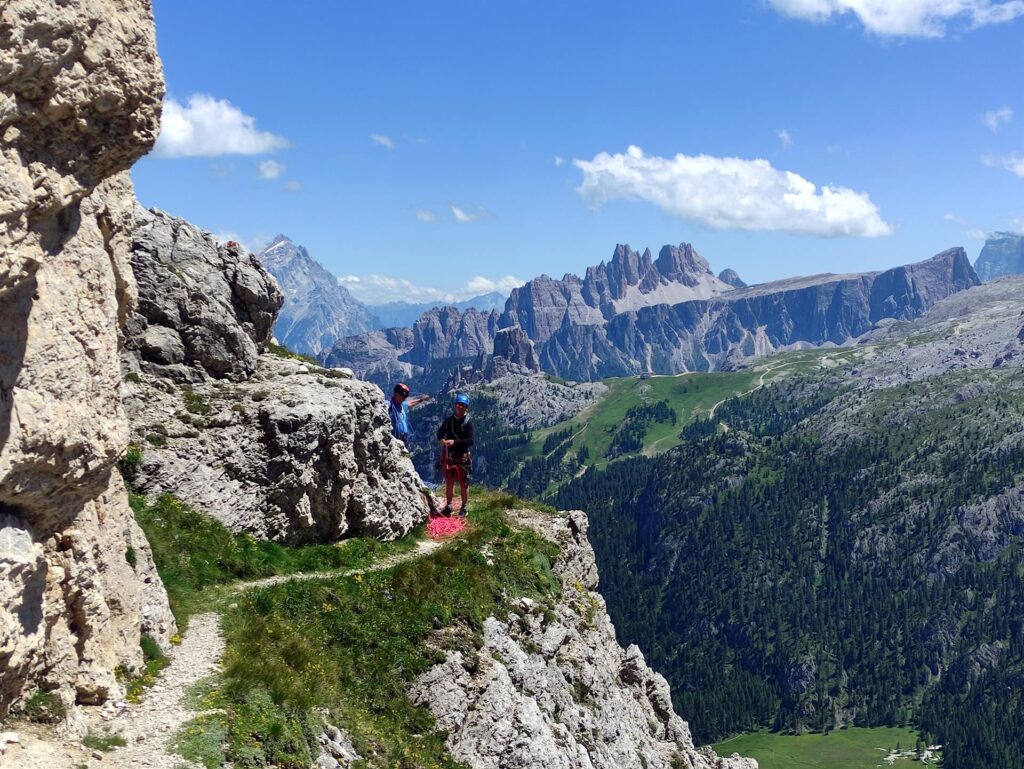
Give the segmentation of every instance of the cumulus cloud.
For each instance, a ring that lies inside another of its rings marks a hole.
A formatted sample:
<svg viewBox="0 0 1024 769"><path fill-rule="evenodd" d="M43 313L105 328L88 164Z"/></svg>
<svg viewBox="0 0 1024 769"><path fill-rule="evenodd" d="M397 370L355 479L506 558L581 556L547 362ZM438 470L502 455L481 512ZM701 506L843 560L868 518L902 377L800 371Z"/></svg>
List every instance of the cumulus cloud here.
<svg viewBox="0 0 1024 769"><path fill-rule="evenodd" d="M985 123L991 131L997 132L1002 125L1011 122L1014 115L1013 110L1009 106L1003 105L997 109L986 112L983 119Z"/></svg>
<svg viewBox="0 0 1024 769"><path fill-rule="evenodd" d="M292 192L300 192L303 188L302 182L295 180L289 180L284 185L286 191Z"/></svg>
<svg viewBox="0 0 1024 769"><path fill-rule="evenodd" d="M986 155L982 157L982 162L986 165L992 167L1002 167L1019 177L1024 178L1024 155L1014 153L1009 155L1000 156Z"/></svg>
<svg viewBox="0 0 1024 769"><path fill-rule="evenodd" d="M483 210L478 210L475 212L470 212L463 208L455 205L449 205L449 208L455 221L459 223L466 223L478 220L483 217Z"/></svg>
<svg viewBox="0 0 1024 769"><path fill-rule="evenodd" d="M963 25L970 29L1011 21L1024 14L1024 0L768 0L769 4L782 14L815 22L824 22L835 16L854 14L869 32L882 36L942 38L951 23Z"/></svg>
<svg viewBox="0 0 1024 769"><path fill-rule="evenodd" d="M411 303L442 302L457 302L495 291L507 294L513 288L523 285L523 281L511 275L495 279L478 276L469 279L466 284L452 289L444 289L428 286L417 285L406 279L376 274L365 275L347 275L339 278L339 283L350 291L359 300L369 304L380 304L397 301Z"/></svg>
<svg viewBox="0 0 1024 769"><path fill-rule="evenodd" d="M787 148L791 146L793 142L792 136L789 131L785 129L777 130L777 136L782 147Z"/></svg>
<svg viewBox="0 0 1024 769"><path fill-rule="evenodd" d="M154 155L165 158L182 157L210 157L229 154L257 155L288 147L288 141L282 137L255 128L255 118L247 115L227 101L199 93L189 97L187 105L168 97L164 102L161 132L154 148Z"/></svg>
<svg viewBox="0 0 1024 769"><path fill-rule="evenodd" d="M273 180L278 178L285 171L286 167L282 164L273 160L268 160L258 163L258 170L261 177L266 180Z"/></svg>
<svg viewBox="0 0 1024 769"><path fill-rule="evenodd" d="M565 162L565 158L561 156L554 156L554 166L558 167L562 166Z"/></svg>
<svg viewBox="0 0 1024 769"><path fill-rule="evenodd" d="M720 230L776 231L815 236L883 236L893 232L867 194L831 185L819 187L795 173L777 170L767 160L677 155L673 158L646 156L639 147L630 146L625 154L600 153L591 160L573 160L574 165L582 171L584 179L576 191L594 206L616 199L638 199L653 203L669 214Z"/></svg>
<svg viewBox="0 0 1024 769"><path fill-rule="evenodd" d="M436 215L432 211L425 209L420 209L415 212L416 219L421 222L428 223L433 223L436 219Z"/></svg>
<svg viewBox="0 0 1024 769"><path fill-rule="evenodd" d="M372 142L389 150L393 150L395 146L394 143L390 137L386 135L377 133L372 133L369 138Z"/></svg>

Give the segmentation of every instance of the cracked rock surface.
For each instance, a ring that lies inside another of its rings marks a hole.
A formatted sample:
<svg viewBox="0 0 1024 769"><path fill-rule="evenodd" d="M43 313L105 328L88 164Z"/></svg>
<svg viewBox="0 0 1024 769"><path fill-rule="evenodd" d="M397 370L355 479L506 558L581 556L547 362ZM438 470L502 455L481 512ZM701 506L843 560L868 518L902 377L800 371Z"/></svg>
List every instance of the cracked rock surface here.
<svg viewBox="0 0 1024 769"><path fill-rule="evenodd" d="M126 169L155 142L164 88L149 3L144 0L7 0L0 29L0 307L0 715L40 689L53 693L65 705L102 702L122 693L113 671L120 666L131 669L141 665L140 631L165 642L175 627L148 548L131 514L114 462L128 440L128 424L119 398L118 329L135 303L135 289L128 263L133 191Z"/></svg>
<svg viewBox="0 0 1024 769"><path fill-rule="evenodd" d="M132 266L139 289L139 309L126 324L124 399L130 415L134 443L144 450L131 478L135 488L148 495L171 493L195 509L215 517L236 532L289 543L331 541L358 533L389 540L403 535L427 516L420 480L400 442L393 440L383 392L374 385L354 379L346 369L325 369L302 360L265 353L282 300L280 289L258 260L235 246L219 246L211 235L182 220L158 211L136 210Z"/></svg>
<svg viewBox="0 0 1024 769"><path fill-rule="evenodd" d="M449 632L441 631L436 641L446 658L419 677L410 691L413 701L427 706L448 736L447 744L453 756L476 769L556 768L561 769L757 769L755 760L738 757L720 758L708 748L695 748L687 725L673 710L668 682L649 668L635 644L624 651L618 644L602 597L597 592L597 567L586 536L588 521L583 512L570 512L562 519L526 510L519 518L563 549L553 569L562 582L562 596L551 606L542 606L529 598L520 599L517 611L485 620L483 646L477 651L453 650Z"/></svg>

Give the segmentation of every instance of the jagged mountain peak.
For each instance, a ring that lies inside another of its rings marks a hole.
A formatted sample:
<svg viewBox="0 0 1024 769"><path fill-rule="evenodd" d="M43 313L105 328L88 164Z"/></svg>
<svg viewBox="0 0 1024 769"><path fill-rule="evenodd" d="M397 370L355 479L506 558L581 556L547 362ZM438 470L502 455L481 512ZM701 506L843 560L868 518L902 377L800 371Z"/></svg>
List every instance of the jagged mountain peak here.
<svg viewBox="0 0 1024 769"><path fill-rule="evenodd" d="M286 301L275 327L275 335L285 345L294 351L316 356L340 337L365 332L381 326L367 307L353 297L329 270L311 256L307 249L283 234L278 234L269 245L256 253L257 257L278 282L285 293Z"/></svg>

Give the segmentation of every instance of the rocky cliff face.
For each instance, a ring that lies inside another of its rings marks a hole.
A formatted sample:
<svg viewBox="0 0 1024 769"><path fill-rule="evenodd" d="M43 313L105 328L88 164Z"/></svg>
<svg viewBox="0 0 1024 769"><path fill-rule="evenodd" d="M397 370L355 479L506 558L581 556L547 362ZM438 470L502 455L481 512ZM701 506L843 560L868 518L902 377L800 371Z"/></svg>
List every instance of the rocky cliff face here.
<svg viewBox="0 0 1024 769"><path fill-rule="evenodd" d="M513 769L529 767L571 769L756 769L757 762L735 756L724 760L707 748L695 749L687 724L673 710L669 686L664 678L650 669L635 644L624 651L618 644L602 598L596 591L598 576L593 552L587 540L587 517L578 511L558 519L524 510L520 519L560 546L562 552L553 569L562 582L561 599L547 612L528 598L521 600L517 611L485 621L482 647L471 652L452 650L451 630L440 631L434 641L445 659L418 678L410 694L414 702L425 704L449 736L447 743L453 757L476 769Z"/></svg>
<svg viewBox="0 0 1024 769"><path fill-rule="evenodd" d="M845 343L869 331L880 319L912 319L949 295L978 284L978 279L962 249L952 249L925 261L879 273L799 278L739 289L713 299L658 305L618 314L603 324L565 324L540 347L540 361L544 370L573 380L636 374L647 370L665 374L722 369L783 348Z"/></svg>
<svg viewBox="0 0 1024 769"><path fill-rule="evenodd" d="M306 249L297 245L284 235L277 235L268 246L255 255L276 279L284 292L285 300L275 326L275 334L279 341L293 351L316 357L341 337L359 334L380 328L381 324L368 308L352 296L327 269L311 257Z"/></svg>
<svg viewBox="0 0 1024 769"><path fill-rule="evenodd" d="M400 444L392 439L382 391L371 384L354 380L349 372L324 369L299 361L264 354L283 297L258 260L232 247L218 246L212 237L180 219L142 210L137 213L131 264L139 287L139 309L127 323L124 366L128 372L125 395L136 444L145 449L131 476L133 484L145 494L172 493L195 508L216 517L234 531L292 543L332 540L358 532L389 540L407 533L427 513L418 478Z"/></svg>
<svg viewBox="0 0 1024 769"><path fill-rule="evenodd" d="M434 309L421 316L413 326L413 347L401 356L401 360L423 367L435 359L472 357L491 350L498 325L498 313L494 311L485 313L472 308L462 313L452 305Z"/></svg>
<svg viewBox="0 0 1024 769"><path fill-rule="evenodd" d="M997 233L987 240L974 266L980 279L985 282L1001 277L1014 274L1024 274L1024 235L1011 233Z"/></svg>
<svg viewBox="0 0 1024 769"><path fill-rule="evenodd" d="M627 245L617 245L610 262L588 268L583 280L568 274L560 281L542 276L513 291L500 322L501 327L520 325L535 343L541 344L565 325L597 325L618 313L656 304L675 303L693 299L704 299L730 291L732 287L712 274L707 262L688 243L677 246L664 245L655 261L648 249L639 254Z"/></svg>
<svg viewBox="0 0 1024 769"><path fill-rule="evenodd" d="M135 286L127 262L134 196L126 169L155 142L163 87L149 3L144 0L44 2L37 0L11 0L4 4L0 36L0 365L0 713L39 688L54 692L66 703L95 703L123 693L114 669L141 665L140 630L166 641L174 626L144 538L135 524L114 463L127 442L128 426L119 398L118 330L135 302Z"/></svg>
<svg viewBox="0 0 1024 769"><path fill-rule="evenodd" d="M284 298L274 282L255 258L235 246L218 246L210 234L157 210L149 211L137 206L133 231L132 269L139 288L139 307L128 320L125 346L145 368L179 381L203 380L206 376L244 381L255 372L259 354L266 348Z"/></svg>
<svg viewBox="0 0 1024 769"><path fill-rule="evenodd" d="M336 341L330 348L319 356L320 363L329 368L346 368L351 370L360 378L378 385L387 393L396 381L409 381L422 372L422 367L399 360L413 346L413 333L411 328L395 327L342 338Z"/></svg>

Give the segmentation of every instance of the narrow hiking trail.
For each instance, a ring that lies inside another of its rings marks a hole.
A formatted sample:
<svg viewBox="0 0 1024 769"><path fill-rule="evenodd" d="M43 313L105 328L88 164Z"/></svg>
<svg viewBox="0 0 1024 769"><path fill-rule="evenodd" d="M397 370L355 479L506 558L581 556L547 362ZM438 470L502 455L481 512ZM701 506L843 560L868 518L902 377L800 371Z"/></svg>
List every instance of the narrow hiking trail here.
<svg viewBox="0 0 1024 769"><path fill-rule="evenodd" d="M181 643L170 650L168 665L138 703L110 703L102 707L82 709L86 732L95 735L106 733L120 734L128 745L103 754L86 748L77 741L55 738L39 728L29 725L17 729L21 742L7 746L6 755L0 755L0 766L4 769L90 769L101 766L113 769L203 769L170 751L168 743L182 725L201 714L187 709L185 702L188 690L201 680L219 672L225 646L219 612L208 612L192 616ZM426 539L407 552L393 555L357 569L300 573L238 583L232 587L235 593L292 582L349 577L388 569L404 562L425 557L444 546L446 542Z"/></svg>
<svg viewBox="0 0 1024 769"><path fill-rule="evenodd" d="M765 379L768 374L791 365L791 363L783 363L773 367L766 367L761 373L757 385L750 390L740 394L739 397L745 397L757 391L765 386ZM708 419L712 419L718 408L728 400L738 396L735 394L720 400L713 405L708 413Z"/></svg>

